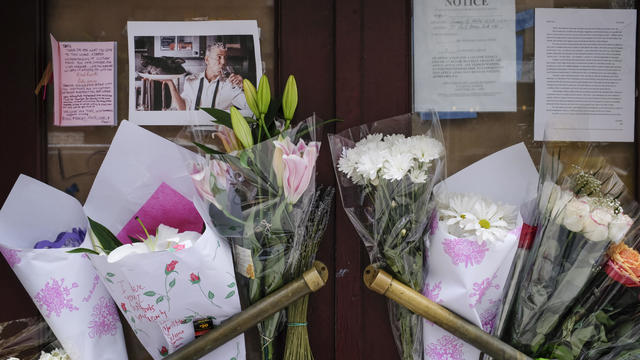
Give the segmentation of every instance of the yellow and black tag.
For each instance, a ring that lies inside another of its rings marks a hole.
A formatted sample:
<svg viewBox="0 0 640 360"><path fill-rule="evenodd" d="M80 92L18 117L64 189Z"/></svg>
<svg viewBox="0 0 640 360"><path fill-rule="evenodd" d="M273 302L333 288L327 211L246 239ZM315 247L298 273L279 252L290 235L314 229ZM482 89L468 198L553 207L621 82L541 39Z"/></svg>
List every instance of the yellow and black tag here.
<svg viewBox="0 0 640 360"><path fill-rule="evenodd" d="M199 338L198 337L203 335L215 327L211 318L204 318L202 319L197 319L193 321L194 330L195 334L195 338Z"/></svg>

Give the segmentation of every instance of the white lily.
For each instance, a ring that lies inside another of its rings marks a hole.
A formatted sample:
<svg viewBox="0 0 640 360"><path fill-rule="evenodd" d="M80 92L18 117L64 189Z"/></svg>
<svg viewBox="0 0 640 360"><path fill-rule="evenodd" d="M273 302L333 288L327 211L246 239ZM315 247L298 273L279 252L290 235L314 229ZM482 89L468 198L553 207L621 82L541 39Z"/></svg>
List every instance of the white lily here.
<svg viewBox="0 0 640 360"><path fill-rule="evenodd" d="M147 253L154 251L161 251L165 250L172 251L178 251L193 246L193 244L201 235L199 232L187 231L180 233L178 229L166 225L160 224L156 232L155 236L147 234L147 239L143 239L143 241L130 244L124 244L111 251L106 260L110 263L116 262L129 255Z"/></svg>

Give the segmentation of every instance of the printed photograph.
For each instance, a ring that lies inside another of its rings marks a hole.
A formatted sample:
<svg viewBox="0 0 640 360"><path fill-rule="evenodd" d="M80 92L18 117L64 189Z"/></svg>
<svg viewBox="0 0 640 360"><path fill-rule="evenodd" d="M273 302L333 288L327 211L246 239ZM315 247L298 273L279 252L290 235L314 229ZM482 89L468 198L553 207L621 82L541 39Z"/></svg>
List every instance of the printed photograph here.
<svg viewBox="0 0 640 360"><path fill-rule="evenodd" d="M130 86L130 112L132 120L138 124L159 125L183 125L189 116L179 112L195 111L201 108L215 108L228 111L232 105L243 113L250 114L243 90L243 80L247 79L255 85L261 71L259 48L254 34L192 35L133 35L132 45L133 55L130 47L130 64L134 64L131 76L134 82ZM171 29L179 34L179 29Z"/></svg>

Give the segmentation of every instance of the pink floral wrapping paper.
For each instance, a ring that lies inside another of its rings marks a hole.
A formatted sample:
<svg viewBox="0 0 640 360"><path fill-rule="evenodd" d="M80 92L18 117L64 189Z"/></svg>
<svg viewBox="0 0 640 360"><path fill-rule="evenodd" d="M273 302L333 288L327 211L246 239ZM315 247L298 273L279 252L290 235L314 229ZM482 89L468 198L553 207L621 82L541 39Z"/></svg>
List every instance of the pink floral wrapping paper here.
<svg viewBox="0 0 640 360"><path fill-rule="evenodd" d="M0 251L21 282L63 347L73 359L127 359L122 327L115 304L85 255L67 253L71 248L45 249L32 249L36 242L47 239L54 239L59 232L70 231L74 226L87 229L88 223L80 204L76 199L43 183L21 174L0 212ZM80 246L87 246L88 239Z"/></svg>
<svg viewBox="0 0 640 360"><path fill-rule="evenodd" d="M427 265L428 273L425 284L424 295L433 301L446 307L489 333L493 330L493 325L500 307L503 290L517 246L523 220L519 215L516 227L502 242L493 243L479 242L474 239L465 239L457 238L445 232L446 224L439 222L437 228L429 237L429 244ZM425 360L479 359L480 351L458 339L439 327L425 320L423 328L425 351Z"/></svg>
<svg viewBox="0 0 640 360"><path fill-rule="evenodd" d="M430 299L446 307L491 334L500 306L505 283L519 242L519 236L523 226L522 216L518 215L515 227L502 242L494 242L478 241L474 238L459 238L447 233L447 226L435 213L432 219L432 229L427 241L426 261L427 273L423 294ZM522 142L492 154L451 176L435 187L434 194L441 196L446 193L473 193L493 201L520 207L536 197L538 174L527 150ZM480 351L426 320L423 322L424 360L442 360L475 359L479 358Z"/></svg>

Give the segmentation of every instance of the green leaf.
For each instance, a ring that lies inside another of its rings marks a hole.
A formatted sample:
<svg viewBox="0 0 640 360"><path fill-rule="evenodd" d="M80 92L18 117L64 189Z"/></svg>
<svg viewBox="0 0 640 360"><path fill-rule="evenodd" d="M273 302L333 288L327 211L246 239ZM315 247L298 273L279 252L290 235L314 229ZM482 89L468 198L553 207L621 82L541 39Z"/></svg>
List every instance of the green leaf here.
<svg viewBox="0 0 640 360"><path fill-rule="evenodd" d="M213 108L200 108L200 110L202 110L212 117L213 118L212 122L232 128L232 123L230 113L227 112L219 109Z"/></svg>
<svg viewBox="0 0 640 360"><path fill-rule="evenodd" d="M225 299L228 299L235 295L235 290L233 290L229 292L225 297Z"/></svg>
<svg viewBox="0 0 640 360"><path fill-rule="evenodd" d="M133 243L135 243L144 242L138 238L128 235L129 240Z"/></svg>
<svg viewBox="0 0 640 360"><path fill-rule="evenodd" d="M112 284L113 284L113 281L112 280L108 278L105 278L103 279Z"/></svg>
<svg viewBox="0 0 640 360"><path fill-rule="evenodd" d="M282 102L283 114L287 124L293 119L293 116L298 103L298 93L296 81L294 76L290 75L286 83L282 98Z"/></svg>
<svg viewBox="0 0 640 360"><path fill-rule="evenodd" d="M249 148L253 146L253 138L250 127L247 122L241 114L233 105L230 109L231 115L232 127L235 134L242 144L244 148Z"/></svg>
<svg viewBox="0 0 640 360"><path fill-rule="evenodd" d="M130 318L132 323L135 323L135 319L133 316Z"/></svg>
<svg viewBox="0 0 640 360"><path fill-rule="evenodd" d="M115 235L104 226L95 221L90 218L88 218L92 232L93 232L100 245L107 254L114 250L116 248L123 244L117 239Z"/></svg>
<svg viewBox="0 0 640 360"><path fill-rule="evenodd" d="M183 319L181 323L184 324L190 323L191 322L193 318L192 316L190 316L186 317L185 319Z"/></svg>
<svg viewBox="0 0 640 360"><path fill-rule="evenodd" d="M93 250L85 248L78 248L71 250L67 251L67 253L86 253L94 255L99 255L99 253Z"/></svg>
<svg viewBox="0 0 640 360"><path fill-rule="evenodd" d="M177 279L173 279L173 280L169 282L169 287L171 288L175 286L176 280Z"/></svg>
<svg viewBox="0 0 640 360"><path fill-rule="evenodd" d="M271 99L271 92L269 82L267 76L263 74L259 82L257 93L257 103L260 114L266 114L268 110Z"/></svg>
<svg viewBox="0 0 640 360"><path fill-rule="evenodd" d="M158 304L164 300L164 296L159 296L156 300L156 304Z"/></svg>
<svg viewBox="0 0 640 360"><path fill-rule="evenodd" d="M228 284L227 287L231 288L235 287L236 283L235 285L235 282L232 282Z"/></svg>
<svg viewBox="0 0 640 360"><path fill-rule="evenodd" d="M215 296L213 292L209 291L208 293L208 297L210 300L214 298Z"/></svg>
<svg viewBox="0 0 640 360"><path fill-rule="evenodd" d="M110 272L108 272L107 271L106 276L110 277L114 277L116 275Z"/></svg>
<svg viewBox="0 0 640 360"><path fill-rule="evenodd" d="M260 115L259 109L257 101L257 94L256 90L254 86L248 79L243 79L243 87L246 100L249 107L256 117L259 117Z"/></svg>
<svg viewBox="0 0 640 360"><path fill-rule="evenodd" d="M192 143L205 153L207 154L218 155L225 154L225 153L218 151L207 146L203 144L193 141Z"/></svg>
<svg viewBox="0 0 640 360"><path fill-rule="evenodd" d="M156 295L157 294L153 291L148 291L143 293L145 296L152 297Z"/></svg>

